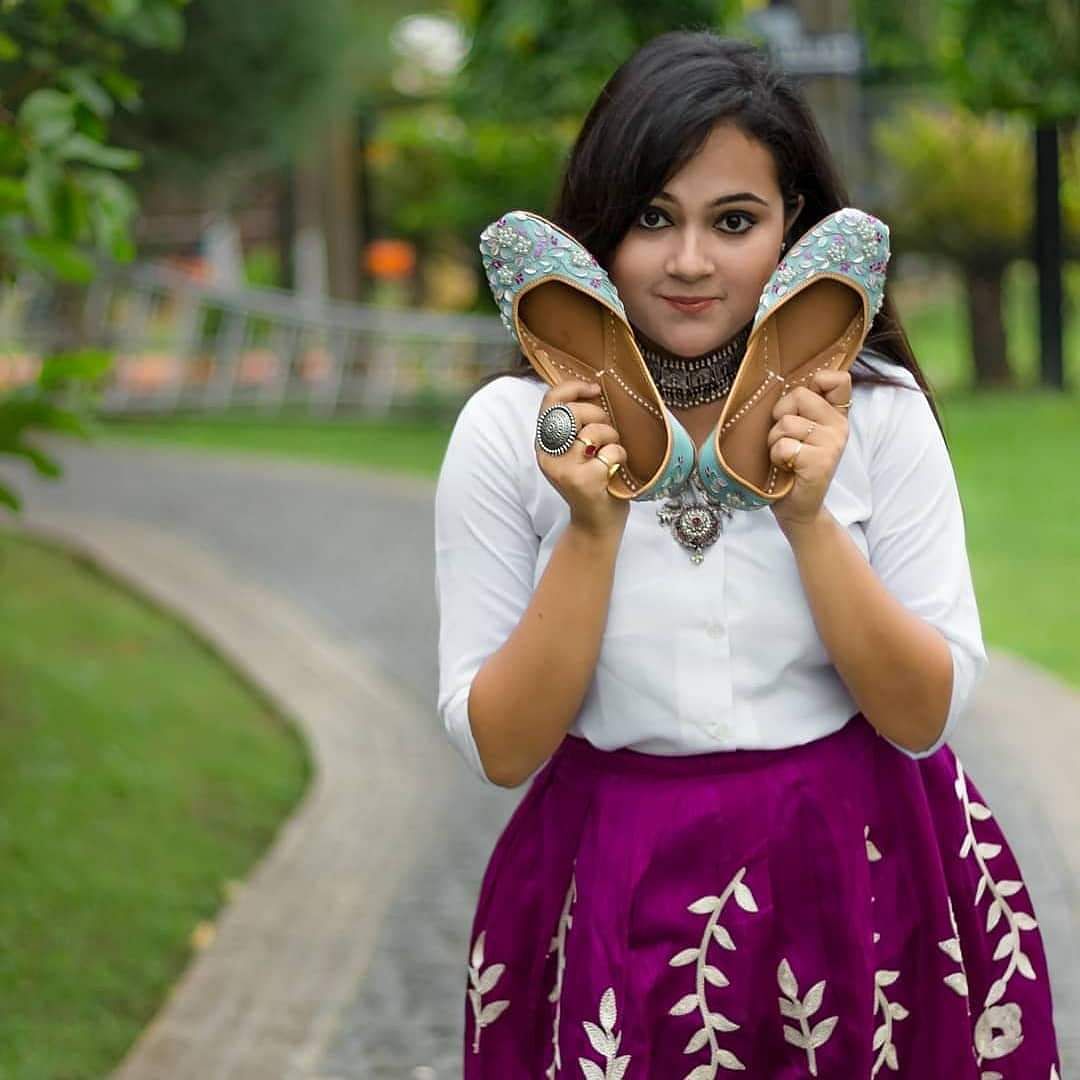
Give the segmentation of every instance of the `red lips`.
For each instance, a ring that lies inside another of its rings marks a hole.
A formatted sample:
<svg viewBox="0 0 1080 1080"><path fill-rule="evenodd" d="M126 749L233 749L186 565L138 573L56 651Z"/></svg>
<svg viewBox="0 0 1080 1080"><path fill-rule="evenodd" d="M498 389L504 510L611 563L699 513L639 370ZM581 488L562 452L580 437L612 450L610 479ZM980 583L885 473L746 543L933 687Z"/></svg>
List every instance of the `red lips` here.
<svg viewBox="0 0 1080 1080"><path fill-rule="evenodd" d="M711 297L703 298L683 298L663 297L671 306L683 313L692 314L701 312L705 310L713 303L715 298Z"/></svg>

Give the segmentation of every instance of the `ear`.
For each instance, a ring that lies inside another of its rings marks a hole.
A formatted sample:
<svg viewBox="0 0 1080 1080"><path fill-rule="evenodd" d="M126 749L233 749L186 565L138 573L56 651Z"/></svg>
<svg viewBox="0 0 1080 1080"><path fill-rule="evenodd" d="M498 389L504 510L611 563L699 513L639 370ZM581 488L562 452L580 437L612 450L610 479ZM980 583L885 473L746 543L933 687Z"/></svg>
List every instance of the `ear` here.
<svg viewBox="0 0 1080 1080"><path fill-rule="evenodd" d="M784 231L785 237L789 234L794 223L796 221L805 205L805 197L799 193L796 205L785 214L785 218Z"/></svg>

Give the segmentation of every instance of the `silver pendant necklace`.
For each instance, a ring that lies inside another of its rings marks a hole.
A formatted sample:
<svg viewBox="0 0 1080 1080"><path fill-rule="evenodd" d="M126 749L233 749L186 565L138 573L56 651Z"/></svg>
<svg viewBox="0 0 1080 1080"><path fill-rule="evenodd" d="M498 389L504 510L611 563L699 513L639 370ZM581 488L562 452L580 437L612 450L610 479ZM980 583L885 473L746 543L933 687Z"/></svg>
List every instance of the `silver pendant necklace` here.
<svg viewBox="0 0 1080 1080"><path fill-rule="evenodd" d="M701 484L695 463L688 481L674 497L666 500L656 511L660 526L671 528L672 534L678 543L689 551L691 562L699 566L703 561L706 550L714 544L723 531L724 518L733 518L733 512L729 508L714 500L705 490Z"/></svg>

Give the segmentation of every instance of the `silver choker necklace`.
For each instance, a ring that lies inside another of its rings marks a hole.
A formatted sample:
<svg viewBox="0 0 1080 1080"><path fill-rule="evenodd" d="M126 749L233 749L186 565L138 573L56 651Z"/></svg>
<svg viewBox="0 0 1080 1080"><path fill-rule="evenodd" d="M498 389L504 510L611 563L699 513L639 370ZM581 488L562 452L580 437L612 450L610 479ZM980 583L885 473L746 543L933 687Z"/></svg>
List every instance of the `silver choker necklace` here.
<svg viewBox="0 0 1080 1080"><path fill-rule="evenodd" d="M635 328L634 333L648 369L665 403L673 408L687 408L716 401L729 392L745 351L752 324L747 324L738 334L720 348L697 357L683 357L672 353L651 341Z"/></svg>

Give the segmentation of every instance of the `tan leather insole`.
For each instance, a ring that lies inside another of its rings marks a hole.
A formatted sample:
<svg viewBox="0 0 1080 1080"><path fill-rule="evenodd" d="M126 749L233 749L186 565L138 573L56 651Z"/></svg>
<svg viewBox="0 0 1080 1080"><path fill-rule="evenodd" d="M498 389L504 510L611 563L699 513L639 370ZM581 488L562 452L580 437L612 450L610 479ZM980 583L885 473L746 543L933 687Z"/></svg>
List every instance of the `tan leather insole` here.
<svg viewBox="0 0 1080 1080"><path fill-rule="evenodd" d="M862 305L853 289L833 280L820 279L776 310L752 345L741 366L724 419L720 437L720 451L727 467L766 494L777 494L777 470L771 465L767 437L775 422L771 410L788 388L806 382L817 369L845 370L852 363L862 342ZM780 483L790 485L791 473Z"/></svg>
<svg viewBox="0 0 1080 1080"><path fill-rule="evenodd" d="M553 386L572 377L600 383L604 406L625 450L631 491L652 481L663 464L667 448L666 428L643 362L625 324L602 305L577 290L555 280L530 289L520 300L518 310L520 326L529 339L526 354L543 378Z"/></svg>

